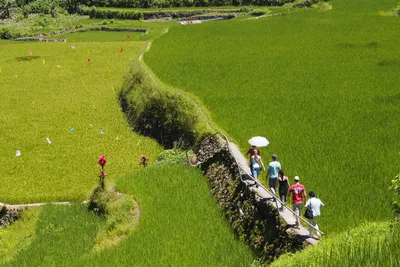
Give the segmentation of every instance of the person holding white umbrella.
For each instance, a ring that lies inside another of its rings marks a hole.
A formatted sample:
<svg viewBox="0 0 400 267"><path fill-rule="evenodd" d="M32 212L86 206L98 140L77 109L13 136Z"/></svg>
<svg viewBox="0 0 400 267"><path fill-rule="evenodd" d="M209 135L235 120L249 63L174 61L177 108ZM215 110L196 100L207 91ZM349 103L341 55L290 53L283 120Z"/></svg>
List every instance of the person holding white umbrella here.
<svg viewBox="0 0 400 267"><path fill-rule="evenodd" d="M260 157L260 151L258 147L264 147L268 145L269 143L269 141L264 137L259 136L255 136L248 140L249 143L252 147L247 151L246 155L250 155L249 165L250 165L251 174L253 175L253 170L252 157L254 154L254 152L258 152L257 153Z"/></svg>

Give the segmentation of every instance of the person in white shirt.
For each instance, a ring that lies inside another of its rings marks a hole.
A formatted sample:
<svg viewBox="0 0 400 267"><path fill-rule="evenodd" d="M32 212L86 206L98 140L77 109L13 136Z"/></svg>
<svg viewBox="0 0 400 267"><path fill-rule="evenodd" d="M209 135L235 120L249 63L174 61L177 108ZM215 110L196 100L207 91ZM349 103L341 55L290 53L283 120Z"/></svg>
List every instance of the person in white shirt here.
<svg viewBox="0 0 400 267"><path fill-rule="evenodd" d="M309 194L310 198L306 203L305 208L310 207L313 213L313 219L309 219L309 223L315 227L315 229L319 229L318 224L317 226L317 221L321 213L320 212L320 208L325 206L318 197L317 199L316 196L314 192L312 190ZM309 233L311 237L312 235L313 228L310 226L309 226ZM320 234L317 230L316 232L319 237L320 235Z"/></svg>

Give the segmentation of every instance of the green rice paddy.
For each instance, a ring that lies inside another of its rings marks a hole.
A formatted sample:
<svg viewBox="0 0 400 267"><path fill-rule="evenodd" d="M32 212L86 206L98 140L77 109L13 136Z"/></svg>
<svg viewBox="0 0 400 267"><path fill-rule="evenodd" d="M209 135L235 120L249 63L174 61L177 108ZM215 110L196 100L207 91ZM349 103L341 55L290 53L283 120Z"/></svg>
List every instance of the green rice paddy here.
<svg viewBox="0 0 400 267"><path fill-rule="evenodd" d="M134 234L116 246L97 253L93 253L93 242L97 231L101 226L102 222L93 215L88 213L83 205L63 206L45 206L39 217L34 240L31 245L20 251L13 261L4 262L1 266L137 266L249 266L253 260L252 254L247 246L236 239L209 191L207 183L203 178L199 170L177 165L167 166L149 167L117 180L117 187L120 191L134 195L140 203L141 209L141 216L138 228Z"/></svg>
<svg viewBox="0 0 400 267"><path fill-rule="evenodd" d="M0 82L1 86L0 113L0 155L2 179L0 190L0 200L5 204L56 201L82 201L88 198L92 188L97 181L100 168L96 162L99 155L105 155L109 161L106 167L109 179L115 180L119 175L129 173L138 168L140 155L147 154L152 162L161 149L154 141L134 134L129 128L117 100L117 94L131 61L144 44L139 42L125 42L121 53L121 42L76 43L73 50L71 43L44 43L0 44ZM16 157L17 150L22 154ZM122 40L127 36L121 34Z"/></svg>
<svg viewBox="0 0 400 267"><path fill-rule="evenodd" d="M271 144L260 152L267 163L274 152L291 179L297 174L308 191L314 190L326 205L320 221L321 229L327 233L338 232L354 227L363 222L388 220L392 217L390 209L391 195L388 191L389 182L398 172L400 141L398 126L400 120L399 89L400 53L398 47L400 40L400 25L397 17L380 17L374 4L368 12L362 9L347 13L334 7L331 11L321 12L312 9L289 13L285 16L268 17L244 21L239 18L228 22L210 22L199 25L171 28L168 34L155 41L150 52L145 55L145 60L160 79L172 86L183 89L197 96L212 113L214 121L233 137L245 152L248 147L247 140L256 135L266 136ZM389 8L387 1L378 8Z"/></svg>
<svg viewBox="0 0 400 267"><path fill-rule="evenodd" d="M84 205L50 206L26 214L24 219L0 232L0 266L250 266L254 257L247 247L236 239L211 196L206 183L198 170L175 165L154 167L138 171L140 154L147 154L152 162L162 149L154 141L132 133L118 104L117 93L132 60L144 46L146 40L154 38L171 25L169 32L155 41L144 60L162 81L201 100L214 122L238 142L243 151L247 150L247 140L253 135L265 135L272 143L261 151L265 163L274 152L291 179L298 174L308 191L314 190L326 206L319 221L320 229L329 235L319 246L293 256L289 255L276 262L276 266L292 266L301 261L306 267L318 261L322 265L342 266L369 265L398 265L398 232L389 228L391 194L388 189L390 181L398 172L400 141L397 123L400 118L399 76L400 68L400 25L397 17L379 16L380 12L390 10L399 3L392 0L375 2L334 1L332 10L279 8L284 15L249 20L239 17L234 20L182 26L175 23L154 23L149 35L130 33L131 41L127 40L128 33L93 32L65 34L56 38L68 38L68 43L16 43L0 40L0 144L1 202L10 203L61 201L80 201L87 199L98 178L99 167L96 162L99 155L106 155L108 179L118 190L135 197L141 208L139 226L131 236L116 246L100 252L93 252L96 236L104 222L86 211ZM146 22L127 23L115 20L114 27L151 25Z"/></svg>

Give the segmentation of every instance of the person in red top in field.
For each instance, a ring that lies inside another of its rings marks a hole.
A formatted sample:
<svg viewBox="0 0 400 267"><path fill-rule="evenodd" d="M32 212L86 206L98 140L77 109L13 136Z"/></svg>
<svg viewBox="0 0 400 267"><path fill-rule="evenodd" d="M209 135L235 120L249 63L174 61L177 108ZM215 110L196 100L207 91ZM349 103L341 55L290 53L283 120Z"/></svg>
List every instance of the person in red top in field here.
<svg viewBox="0 0 400 267"><path fill-rule="evenodd" d="M260 151L256 146L252 146L247 152L246 155L250 155L249 160L249 164L251 172L251 174L253 174L252 161L252 156L254 155L254 151L257 151L257 155L261 156L260 155Z"/></svg>
<svg viewBox="0 0 400 267"><path fill-rule="evenodd" d="M305 188L299 181L299 176L295 176L294 178L295 184L290 187L289 190L289 194L291 193L292 194L293 206L293 210L297 216L296 217L296 221L295 228L297 228L298 229L300 225L300 221L299 216L300 216L303 204L304 203L306 202L306 192Z"/></svg>

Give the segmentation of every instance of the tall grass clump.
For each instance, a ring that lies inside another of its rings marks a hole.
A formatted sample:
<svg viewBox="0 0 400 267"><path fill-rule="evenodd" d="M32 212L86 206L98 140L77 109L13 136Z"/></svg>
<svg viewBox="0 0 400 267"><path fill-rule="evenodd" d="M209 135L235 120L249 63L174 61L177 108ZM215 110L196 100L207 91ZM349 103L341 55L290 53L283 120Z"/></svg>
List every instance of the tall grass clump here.
<svg viewBox="0 0 400 267"><path fill-rule="evenodd" d="M313 190L326 205L319 223L321 230L328 233L337 232L355 227L364 222L388 220L392 217L389 204L392 193L386 191L390 181L386 178L397 174L398 156L400 145L398 126L400 111L398 86L399 82L400 57L398 49L400 25L397 18L378 16L378 8L374 14L353 11L353 15L341 10L337 11L333 3L333 9L325 12L313 9L287 13L287 16L277 16L261 18L257 20L235 20L228 22L209 22L191 27L174 27L165 35L155 41L149 53L145 54L144 60L162 81L176 88L181 88L198 97L211 113L215 122L240 144L242 151L247 151L249 138L257 135L266 136L270 142L268 147L260 150L266 162L274 152L291 180L298 174L308 191Z"/></svg>

